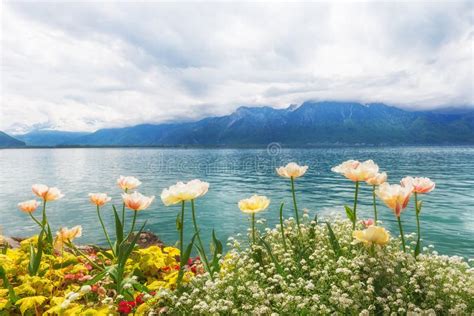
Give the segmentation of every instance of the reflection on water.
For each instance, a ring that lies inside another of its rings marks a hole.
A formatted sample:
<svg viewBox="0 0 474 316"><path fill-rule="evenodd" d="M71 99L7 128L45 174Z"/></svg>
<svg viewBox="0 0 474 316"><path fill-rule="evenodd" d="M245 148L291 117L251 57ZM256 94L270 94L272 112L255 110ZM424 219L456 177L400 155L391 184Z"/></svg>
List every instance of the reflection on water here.
<svg viewBox="0 0 474 316"><path fill-rule="evenodd" d="M253 194L267 195L272 201L270 208L262 215L271 227L277 223L279 202L285 202L285 212L288 217L292 215L289 180L277 177L275 168L292 160L310 167L306 175L296 181L300 209L307 208L312 218L316 212L321 215L344 214L343 205L353 203L353 183L330 171L331 167L347 159L373 159L389 176L389 182L395 183L407 175L431 177L436 183L436 190L423 197L422 227L425 244L434 244L438 252L474 257L474 147L421 147L282 149L275 143L264 149L152 149L148 148L96 149L24 149L0 150L0 164L2 171L0 182L0 223L5 235L27 236L36 232L36 228L26 215L17 210L16 203L32 198L31 183L41 183L58 187L67 195L63 199L49 204L48 211L53 228L82 224L85 232L79 242L105 242L96 218L95 209L89 204L87 194L91 192L106 192L112 195L114 203L120 204L120 192L115 183L119 175L134 175L144 183L138 190L145 195L156 195L157 199L150 209L139 213L139 221L148 220L148 228L159 235L166 243L174 243L177 238L175 220L179 206L165 207L158 198L162 189L179 181L185 181L196 178L209 182L211 186L208 194L196 202L199 223L202 231L208 235L213 227L221 239L243 232L248 226L247 217L238 210L236 202ZM362 186L359 215L367 217L372 215L371 187ZM381 218L394 235L398 232L394 216L388 209L379 204ZM410 204L408 209L402 216L407 231L415 232L414 204ZM106 207L103 211L107 226L112 228L111 207ZM191 234L191 226L186 231Z"/></svg>

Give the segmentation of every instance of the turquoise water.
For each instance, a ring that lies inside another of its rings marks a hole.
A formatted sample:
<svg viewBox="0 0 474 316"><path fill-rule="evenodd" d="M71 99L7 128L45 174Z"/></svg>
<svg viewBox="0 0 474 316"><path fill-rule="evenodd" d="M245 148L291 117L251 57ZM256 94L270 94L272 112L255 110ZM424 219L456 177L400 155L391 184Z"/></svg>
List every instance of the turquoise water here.
<svg viewBox="0 0 474 316"><path fill-rule="evenodd" d="M157 199L150 209L140 212L139 221L148 220L147 228L155 233L168 244L174 243L178 237L175 228L175 219L180 206L165 207L159 198L162 189L177 182L198 178L210 183L210 189L207 195L196 201L198 221L207 241L213 227L222 240L238 233L243 233L248 226L247 217L237 209L237 201L253 194L267 195L272 201L269 209L261 214L272 228L278 221L278 209L281 201L286 202L285 215L292 216L290 182L276 175L274 168L291 161L309 165L308 173L296 182L297 194L300 209L307 208L312 218L316 212L322 216L333 214L344 214L343 205L353 203L353 183L330 171L331 167L347 159L373 159L389 176L389 182L395 183L407 175L431 177L436 183L436 190L423 197L422 225L424 245L433 244L440 253L474 258L474 147L421 147L282 149L276 144L267 149L157 149L153 148L75 149L20 149L0 150L0 163L2 174L0 178L0 224L4 235L19 236L28 236L37 232L37 228L27 215L16 209L17 202L33 198L31 184L42 183L60 188L65 195L63 199L49 203L48 212L53 229L63 226L83 225L84 232L78 243L105 243L93 206L89 204L87 194L91 192L108 192L116 204L120 204L120 192L114 183L120 174L137 176L143 183L138 190L146 195L155 195ZM360 195L359 214L363 217L372 217L371 189L363 184ZM393 234L397 233L396 221L391 211L379 203L380 217ZM411 203L402 217L407 232L416 231L413 204ZM107 226L112 229L112 215L110 206L102 210ZM189 224L186 228L188 237L192 231Z"/></svg>

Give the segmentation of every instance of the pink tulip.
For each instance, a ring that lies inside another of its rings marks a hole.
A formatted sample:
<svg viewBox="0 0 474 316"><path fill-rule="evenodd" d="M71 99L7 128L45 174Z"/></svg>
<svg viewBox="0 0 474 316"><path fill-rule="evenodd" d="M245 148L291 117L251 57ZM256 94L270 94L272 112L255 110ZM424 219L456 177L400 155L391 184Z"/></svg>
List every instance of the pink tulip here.
<svg viewBox="0 0 474 316"><path fill-rule="evenodd" d="M374 225L374 220L372 219L366 219L368 220L363 220L361 221L363 225L367 228L373 225Z"/></svg>

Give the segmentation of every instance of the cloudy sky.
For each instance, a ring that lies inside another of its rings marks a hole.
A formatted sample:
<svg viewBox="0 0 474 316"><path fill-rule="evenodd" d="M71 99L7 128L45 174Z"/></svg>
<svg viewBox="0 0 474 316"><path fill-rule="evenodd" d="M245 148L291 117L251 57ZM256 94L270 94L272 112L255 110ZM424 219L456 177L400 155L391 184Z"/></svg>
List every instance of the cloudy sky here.
<svg viewBox="0 0 474 316"><path fill-rule="evenodd" d="M351 100L363 102L382 102L410 109L424 109L451 106L474 106L473 7L469 2L432 2L336 3L290 4L172 3L92 2L38 3L1 1L1 73L0 130L17 133L39 128L81 131L92 131L98 128L194 119L210 115L228 114L241 105L268 105L283 107L308 100Z"/></svg>

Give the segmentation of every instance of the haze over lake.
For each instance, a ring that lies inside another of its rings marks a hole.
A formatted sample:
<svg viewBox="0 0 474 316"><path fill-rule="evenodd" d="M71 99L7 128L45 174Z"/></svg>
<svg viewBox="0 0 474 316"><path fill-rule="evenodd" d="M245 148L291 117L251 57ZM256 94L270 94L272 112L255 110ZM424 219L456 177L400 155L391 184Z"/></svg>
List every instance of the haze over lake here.
<svg viewBox="0 0 474 316"><path fill-rule="evenodd" d="M330 171L331 167L348 159L373 159L388 176L389 183L397 183L406 175L429 177L436 182L436 189L428 195L420 196L424 203L421 215L424 245L432 244L443 254L474 257L474 196L472 190L474 183L474 147L420 147L283 149L276 143L265 149L167 149L145 148L71 149L16 149L0 150L0 163L2 167L0 209L0 224L4 235L27 237L37 233L37 227L28 216L17 209L17 203L34 197L31 191L31 184L40 183L59 187L66 196L62 199L48 204L48 214L53 231L62 226L83 225L83 236L76 242L106 244L94 208L89 202L87 194L91 192L107 192L113 196L113 202L117 205L121 204L120 191L115 182L120 175L134 175L142 181L139 191L146 195L155 195L156 199L150 208L139 213L139 222L148 221L147 228L155 233L167 244L174 244L178 237L174 223L180 206L165 207L159 197L162 189L177 182L198 178L211 184L208 194L196 201L198 219L205 242L209 241L211 229L215 228L220 240L244 231L248 228L247 216L239 211L237 204L239 200L254 194L267 195L271 200L270 208L258 216L268 219L267 224L272 227L277 223L280 202L285 202L285 214L288 218L293 214L289 181L276 175L275 167L294 161L310 166L307 174L296 182L297 196L300 209L307 208L311 219L317 213L320 217L335 214L344 215L343 204L352 205L354 186L352 182ZM371 190L370 186L362 185L358 213L360 218L373 217ZM398 233L396 221L393 213L378 201L380 217L394 236ZM415 232L415 219L412 201L402 216L406 232ZM102 210L107 226L112 229L112 212L109 204ZM186 229L189 238L192 229L189 225Z"/></svg>

